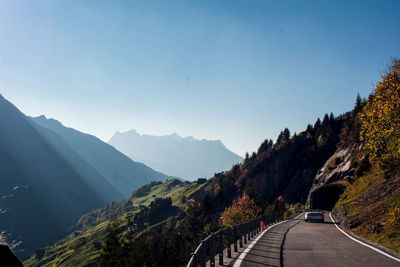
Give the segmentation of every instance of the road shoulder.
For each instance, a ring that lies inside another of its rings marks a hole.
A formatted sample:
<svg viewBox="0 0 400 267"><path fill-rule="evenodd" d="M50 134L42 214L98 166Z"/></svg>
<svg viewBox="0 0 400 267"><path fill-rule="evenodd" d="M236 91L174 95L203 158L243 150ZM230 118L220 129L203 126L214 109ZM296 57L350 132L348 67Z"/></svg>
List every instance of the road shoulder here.
<svg viewBox="0 0 400 267"><path fill-rule="evenodd" d="M370 241L355 234L350 231L346 231L340 227L340 226L333 217L331 213L329 213L329 215L331 219L334 223L337 229L341 232L354 241L359 243L387 257L399 262L400 264L400 254L384 246Z"/></svg>

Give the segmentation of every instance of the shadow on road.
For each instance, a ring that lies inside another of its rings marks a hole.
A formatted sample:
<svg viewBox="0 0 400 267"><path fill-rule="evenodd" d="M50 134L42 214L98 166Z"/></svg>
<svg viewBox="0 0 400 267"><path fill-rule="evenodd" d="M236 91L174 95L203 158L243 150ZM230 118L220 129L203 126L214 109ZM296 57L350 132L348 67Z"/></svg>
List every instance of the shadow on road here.
<svg viewBox="0 0 400 267"><path fill-rule="evenodd" d="M263 266L272 267L279 267L279 265L266 264L262 262L252 260L246 259L243 260L244 262L248 262Z"/></svg>
<svg viewBox="0 0 400 267"><path fill-rule="evenodd" d="M273 259L277 260L280 258L267 256L261 254L255 253L252 252L251 254L250 252L246 254L255 256L269 259ZM264 250L263 252L265 252ZM252 250L253 252L253 249Z"/></svg>
<svg viewBox="0 0 400 267"><path fill-rule="evenodd" d="M290 229L298 224L303 220L300 219L296 219L292 220L289 220L289 222L282 225L269 231L267 231L263 237L257 241L256 245L248 252L246 256L243 260L242 266L252 267L261 266L275 266L273 267L283 266L283 254L286 236Z"/></svg>
<svg viewBox="0 0 400 267"><path fill-rule="evenodd" d="M287 234L291 228L300 223L298 220L297 222L293 224L289 227L288 227L284 233L283 239L281 243L280 250L280 266L283 267L284 267L283 258L283 256L284 246Z"/></svg>

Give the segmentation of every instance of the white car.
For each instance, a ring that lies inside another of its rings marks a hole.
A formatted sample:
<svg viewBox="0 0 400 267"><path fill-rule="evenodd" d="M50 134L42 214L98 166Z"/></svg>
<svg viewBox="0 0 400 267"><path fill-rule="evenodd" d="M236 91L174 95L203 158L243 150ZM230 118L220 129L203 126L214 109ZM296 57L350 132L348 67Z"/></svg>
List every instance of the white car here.
<svg viewBox="0 0 400 267"><path fill-rule="evenodd" d="M324 213L321 211L307 211L305 214L305 222L311 221L315 221L324 222Z"/></svg>

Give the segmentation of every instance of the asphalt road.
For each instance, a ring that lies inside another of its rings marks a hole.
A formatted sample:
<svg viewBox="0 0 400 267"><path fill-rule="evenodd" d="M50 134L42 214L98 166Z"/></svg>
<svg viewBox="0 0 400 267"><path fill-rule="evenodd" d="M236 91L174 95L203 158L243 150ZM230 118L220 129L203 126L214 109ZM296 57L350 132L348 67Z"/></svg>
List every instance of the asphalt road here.
<svg viewBox="0 0 400 267"><path fill-rule="evenodd" d="M240 266L246 267L255 266L337 266L344 267L349 266L353 267L358 266L383 266L388 267L395 266L399 267L400 263L395 261L352 240L347 237L337 229L329 217L329 214L325 214L325 223L305 223L302 215L298 219L294 219L276 226L265 233L247 254Z"/></svg>

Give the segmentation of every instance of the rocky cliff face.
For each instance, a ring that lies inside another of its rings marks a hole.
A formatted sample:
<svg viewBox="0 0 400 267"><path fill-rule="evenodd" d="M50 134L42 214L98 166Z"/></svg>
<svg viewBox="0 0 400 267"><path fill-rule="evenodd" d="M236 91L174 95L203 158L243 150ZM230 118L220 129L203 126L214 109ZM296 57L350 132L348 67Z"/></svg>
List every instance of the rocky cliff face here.
<svg viewBox="0 0 400 267"><path fill-rule="evenodd" d="M351 183L354 179L354 169L352 166L352 156L349 148L339 148L326 162L322 168L318 172L308 195L307 201L307 205L312 208L327 209L331 210L339 198L340 194L344 191L345 187L342 181Z"/></svg>

